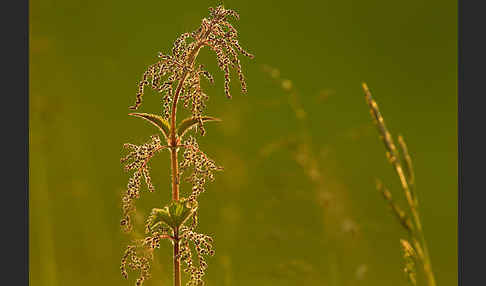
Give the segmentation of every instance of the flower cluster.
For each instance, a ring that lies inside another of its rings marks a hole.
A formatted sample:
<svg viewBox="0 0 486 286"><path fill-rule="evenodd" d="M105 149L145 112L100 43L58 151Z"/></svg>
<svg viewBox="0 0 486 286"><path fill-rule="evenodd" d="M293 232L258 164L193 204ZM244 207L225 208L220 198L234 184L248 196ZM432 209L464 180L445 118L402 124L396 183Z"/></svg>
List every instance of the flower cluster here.
<svg viewBox="0 0 486 286"><path fill-rule="evenodd" d="M143 249L143 254L139 255L137 252L137 248L143 247L143 243L142 245L129 245L125 251L121 261L120 269L123 277L126 279L128 276L127 268L134 271L140 271L140 275L136 282L136 286L141 286L145 280L147 280L150 276L150 270L151 264L149 263L153 260L152 249L147 248Z"/></svg>
<svg viewBox="0 0 486 286"><path fill-rule="evenodd" d="M204 129L202 120L201 116L204 109L206 107L204 102L210 98L202 91L200 83L200 75L204 75L211 83L215 82L212 76L208 71L207 72L201 64L195 71L196 72L190 73L183 88L185 92L181 92L180 98L183 102L184 107L190 110L193 117L198 119L198 127L202 134L204 134Z"/></svg>
<svg viewBox="0 0 486 286"><path fill-rule="evenodd" d="M142 177L143 177L149 191L154 191L149 172L148 161L153 157L155 153L166 147L161 145L161 141L159 137L154 135L155 136L151 136L151 141L139 146L128 143L124 145L125 148L130 150L130 153L121 159L121 163L126 163L124 168L127 171L134 170L132 177L128 180L127 189L122 198L122 207L123 217L121 221L121 226L126 231L131 231L130 213L135 211L134 200L140 198L140 189ZM126 162L130 160L133 160L129 163Z"/></svg>
<svg viewBox="0 0 486 286"><path fill-rule="evenodd" d="M222 5L216 8L210 8L210 17L203 19L200 28L190 33L184 33L174 42L171 55L159 54L159 61L149 66L138 85L138 91L135 104L129 108L136 109L141 105L145 87L148 86L161 94L164 108L164 117L169 118L171 105L178 95L184 102L184 106L191 110L193 117L199 118L199 128L203 132L202 112L205 106L204 102L209 98L202 90L200 80L201 74L213 83L213 77L200 65L194 68L194 61L201 48L207 47L216 53L219 68L224 72L225 84L225 94L230 98L230 67L236 70L241 84L241 89L243 93L247 92L246 82L243 74L238 52L252 59L254 56L243 49L239 43L237 30L228 22L229 16L239 20L239 16L234 10L225 9Z"/></svg>
<svg viewBox="0 0 486 286"><path fill-rule="evenodd" d="M224 9L221 5L215 9L210 8L211 15L217 22L207 44L217 55L218 63L219 68L224 71L225 83L225 92L227 97L231 97L229 85L230 81L229 72L229 66L231 65L237 71L241 86L242 92L246 94L246 83L241 66L237 51L250 58L254 58L254 56L243 49L240 45L237 38L238 34L235 28L230 23L225 20L226 16L231 16L239 20L239 15L234 11ZM203 19L203 27L205 23Z"/></svg>
<svg viewBox="0 0 486 286"><path fill-rule="evenodd" d="M189 137L182 146L185 148L183 156L183 159L180 164L180 170L181 174L190 167L193 166L193 172L185 179L192 184L192 191L189 197L190 201L196 200L201 193L205 191L204 186L208 180L213 182L214 178L214 171L220 171L224 168L217 166L213 160L209 158L200 150L198 145L194 137Z"/></svg>
<svg viewBox="0 0 486 286"><path fill-rule="evenodd" d="M208 255L213 256L214 252L212 245L213 239L209 236L202 234L197 233L193 230L186 227L182 227L181 232L182 234L180 238L181 248L180 256L181 260L185 263L185 267L184 271L190 274L191 278L187 285L188 286L196 286L203 285L202 278L204 274L207 267L207 264L205 260L204 255ZM193 260L190 246L190 242L192 242L196 251L198 261L198 265L196 266Z"/></svg>
<svg viewBox="0 0 486 286"><path fill-rule="evenodd" d="M151 262L154 258L153 254L153 250L160 247L160 241L163 239L171 239L172 237L165 232L153 231L148 231L149 235L143 239L135 240L133 245L129 245L126 249L122 257L121 262L120 268L122 275L125 279L128 277L128 269L135 271L140 271L140 275L136 282L136 286L141 286L146 279L150 278L150 274Z"/></svg>

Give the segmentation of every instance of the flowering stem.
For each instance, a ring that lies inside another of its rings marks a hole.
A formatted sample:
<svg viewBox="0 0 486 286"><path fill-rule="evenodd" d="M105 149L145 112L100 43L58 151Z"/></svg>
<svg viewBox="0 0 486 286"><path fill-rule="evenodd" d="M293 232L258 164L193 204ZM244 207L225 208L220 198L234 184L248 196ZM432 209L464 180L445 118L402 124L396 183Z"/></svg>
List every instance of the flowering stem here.
<svg viewBox="0 0 486 286"><path fill-rule="evenodd" d="M177 99L178 97L184 82L187 76L187 72L185 72L177 88L174 99L172 107L171 118L171 129L170 140L169 144L172 148L170 150L171 154L172 176L172 201L179 201L179 180L178 161L177 152L178 150L177 145L177 141L175 123L176 119ZM173 253L174 282L174 286L181 286L180 264L179 253L179 228L174 228Z"/></svg>
<svg viewBox="0 0 486 286"><path fill-rule="evenodd" d="M186 68L179 82L175 92L171 110L171 118L170 122L171 126L170 133L169 144L171 148L172 181L172 201L179 201L179 183L178 158L177 156L179 139L176 134L176 119L177 105L181 90L187 77L189 74L189 69ZM173 253L174 279L174 286L180 286L181 284L179 249L179 228L174 228L174 238L173 242L174 246ZM190 67L192 69L193 64L198 53L203 43L197 45L191 53L189 57Z"/></svg>
<svg viewBox="0 0 486 286"><path fill-rule="evenodd" d="M225 73L225 92L229 98L230 66L237 70L242 87L242 91L247 92L237 51L253 59L253 56L242 49L238 42L236 29L227 21L227 17L240 18L235 11L226 9L221 5L216 8L210 8L210 17L203 19L200 28L190 33L183 33L174 43L171 56L159 53L160 60L148 68L139 82L135 105L128 108L136 110L141 104L145 85L163 94L163 119L159 115L135 113L129 114L148 120L162 131L167 144L162 147L160 138L152 136L152 142L138 146L130 144L125 147L135 150L121 159L122 163L133 158L134 162L128 163L125 169L130 170L137 168L129 182L127 192L123 198L123 215L122 226L129 226L130 214L134 209L133 199L138 198L140 189L140 181L143 176L149 190L153 190L147 164L156 153L163 149L169 149L171 170L171 202L169 206L168 215L172 218L179 217L180 202L186 198L180 197L180 176L178 158L178 152L181 147L186 148L183 166L194 165L196 180L192 180L193 188L189 198L191 204L185 204L184 210L195 212L195 208L192 203L196 203L197 196L204 190L203 186L207 178L213 179L212 171L222 169L199 150L197 143L191 138L189 144L181 144L182 135L197 123L202 127L203 121L219 121L213 117L202 117L203 102L209 98L201 91L200 78L203 74L212 84L213 80L211 75L202 65L194 67L199 52L205 45L217 54L218 65ZM167 209L153 209L147 225L149 236L145 240L152 243L141 245L151 249L158 248L160 239L170 239L173 244L173 264L174 286L181 286L181 250L184 255L184 259L191 272L191 284L200 284L207 265L201 255L206 254L213 255L210 237L195 237L193 232L197 223L197 216L193 213L193 223L188 234L182 226L185 220L168 220ZM177 128L177 114L178 102L181 97L186 106L192 103L192 117L181 122L180 132ZM186 247L186 238L189 234L196 245L200 265L194 267ZM150 260L142 263L128 265L141 271L141 275L137 283L140 284L149 277ZM137 245L129 246L126 254L122 259L122 275L126 277L125 267L130 256L134 259L140 259L135 252ZM161 222L164 227L162 235L158 234L159 229L149 227ZM187 161L187 155L195 155L192 161ZM172 227L172 233L167 233L165 227ZM176 205L175 213L170 206ZM199 243L203 243L205 248L199 247ZM203 168L204 172L200 174L199 168ZM194 141L195 146L189 146ZM181 236L183 243L181 247Z"/></svg>

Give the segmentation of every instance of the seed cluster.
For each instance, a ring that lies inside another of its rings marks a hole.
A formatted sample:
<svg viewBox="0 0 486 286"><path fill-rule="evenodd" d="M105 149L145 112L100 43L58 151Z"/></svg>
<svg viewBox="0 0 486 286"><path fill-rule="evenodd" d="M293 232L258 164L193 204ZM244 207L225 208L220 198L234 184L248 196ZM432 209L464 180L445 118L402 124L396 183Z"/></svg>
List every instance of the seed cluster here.
<svg viewBox="0 0 486 286"><path fill-rule="evenodd" d="M185 179L192 184L192 190L191 194L188 199L191 201L197 200L198 196L205 191L205 185L207 181L214 181L214 171L221 171L222 167L216 165L216 164L213 160L209 158L200 150L195 138L191 136L185 141L183 145L185 149L183 155L183 159L180 164L180 170L181 174L186 170L192 166L194 171Z"/></svg>
<svg viewBox="0 0 486 286"><path fill-rule="evenodd" d="M200 83L200 75L204 75L211 83L215 82L212 76L208 71L206 71L202 65L199 65L196 71L189 74L189 76L186 80L185 85L181 94L180 98L183 102L184 107L190 110L193 117L198 119L198 127L202 135L204 135L204 129L203 125L202 116L203 111L206 106L205 102L210 98L202 91Z"/></svg>
<svg viewBox="0 0 486 286"><path fill-rule="evenodd" d="M410 234L412 234L414 230L414 227L412 223L408 214L403 210L402 209L393 198L391 193L383 184L380 180L377 180L377 189L381 192L383 196L390 206L392 211L397 218L401 224L409 233Z"/></svg>
<svg viewBox="0 0 486 286"><path fill-rule="evenodd" d="M164 109L163 115L169 118L171 105L174 99L175 88L180 88L179 95L184 102L184 106L191 111L193 116L199 119L199 128L202 134L204 133L203 123L201 117L205 107L204 103L209 97L201 90L200 75L206 77L211 83L215 82L212 76L201 64L194 68L195 57L203 47L207 47L216 53L219 68L224 72L225 84L225 94L230 98L230 67L236 70L241 84L241 89L243 93L247 92L246 80L242 70L238 52L250 58L255 57L243 49L239 43L237 30L228 22L229 16L239 20L239 16L234 10L225 9L222 5L215 8L209 8L210 16L203 19L200 28L190 33L184 33L174 41L171 55L159 54L159 61L149 66L143 75L142 79L138 84L138 90L135 104L129 108L136 110L142 103L145 87L149 87L161 94Z"/></svg>
<svg viewBox="0 0 486 286"><path fill-rule="evenodd" d="M136 286L141 286L146 279L150 278L150 274L151 262L154 258L153 253L154 249L160 248L160 243L163 238L172 239L172 236L168 235L169 229L164 226L160 226L151 229L147 227L146 232L149 235L143 239L135 240L133 244L127 247L121 260L121 264L120 268L122 275L125 279L128 277L128 269L135 271L140 271L140 275L136 281ZM151 217L147 222L147 226L151 223Z"/></svg>
<svg viewBox="0 0 486 286"><path fill-rule="evenodd" d="M129 171L134 170L132 177L128 180L127 189L122 198L122 207L123 217L121 221L122 230L129 231L131 230L131 224L130 213L135 212L134 200L140 197L141 178L143 177L149 191L152 192L154 189L149 172L148 161L154 156L156 152L160 151L164 146L161 145L161 139L157 135L151 136L151 141L139 146L132 144L124 144L125 148L130 150L130 153L121 159L121 163L125 163L132 159L132 162L128 163L124 166L125 171Z"/></svg>
<svg viewBox="0 0 486 286"><path fill-rule="evenodd" d="M140 271L140 275L136 282L135 286L141 286L146 279L150 278L150 269L151 265L150 262L152 261L153 257L151 249L146 248L142 250L144 252L141 254L137 253L137 248L143 247L143 243L142 245L129 245L125 251L122 257L120 268L122 275L125 279L129 276L127 270L129 269L133 271Z"/></svg>
<svg viewBox="0 0 486 286"><path fill-rule="evenodd" d="M202 276L203 278L207 265L204 256L208 255L213 256L214 252L212 245L213 239L209 236L202 234L197 233L189 228L183 226L181 229L182 236L181 234L180 241L181 247L180 258L184 263L186 267L185 267L184 271L190 274L191 278L189 282L185 285L190 286L196 286L203 285ZM192 254L190 245L190 241L193 244L197 255L198 265L195 264L192 258Z"/></svg>
<svg viewBox="0 0 486 286"><path fill-rule="evenodd" d="M409 241L401 239L401 244L404 251L405 266L404 270L412 284L416 286L416 273L415 268L417 259L423 269L423 273L427 279L428 285L432 286L436 285L434 272L432 270L431 259L428 251L419 211L415 187L415 177L411 157L409 153L403 137L398 136L398 148L386 126L383 117L380 112L377 102L373 99L372 95L366 83L363 83L363 88L366 100L369 106L371 114L381 138L384 144L387 156L394 170L400 181L402 190L405 196L406 202L406 211L399 207L398 203L392 200L391 193L379 183L378 187L382 192L402 226L408 231Z"/></svg>
<svg viewBox="0 0 486 286"><path fill-rule="evenodd" d="M416 285L416 266L417 254L412 246L407 240L401 239L400 242L402 247L404 260L405 260L404 271L412 285Z"/></svg>

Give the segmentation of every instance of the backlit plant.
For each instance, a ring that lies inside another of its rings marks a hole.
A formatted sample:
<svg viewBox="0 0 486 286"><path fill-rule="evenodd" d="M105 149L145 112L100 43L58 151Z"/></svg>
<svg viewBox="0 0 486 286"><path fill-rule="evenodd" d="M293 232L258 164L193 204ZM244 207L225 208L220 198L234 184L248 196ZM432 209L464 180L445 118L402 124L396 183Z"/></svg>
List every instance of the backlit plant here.
<svg viewBox="0 0 486 286"><path fill-rule="evenodd" d="M181 285L180 263L184 261L185 271L191 276L187 285L203 285L202 278L207 267L205 256L214 254L211 237L197 232L198 218L198 198L204 191L207 183L214 180L214 173L223 169L201 151L195 137L190 136L188 132L193 129L201 135L205 134L204 123L220 120L203 114L207 97L201 87L201 76L213 83L213 77L204 67L195 61L202 48L207 47L216 54L218 66L224 73L224 89L226 96L230 98L230 67L235 70L239 78L242 92L246 94L246 85L239 58L239 54L254 58L251 54L245 51L239 44L237 30L227 21L231 18L239 19L239 15L234 11L219 7L209 9L211 16L203 19L200 27L191 33L183 33L174 43L171 54L159 53L159 60L148 68L139 84L135 104L129 108L135 110L141 106L145 88L150 87L161 95L163 106L160 114L134 113L128 114L143 119L155 126L161 132L162 138L157 135L152 135L149 142L141 145L125 144L124 147L130 151L121 161L132 175L128 182L127 189L122 198L122 229L128 232L132 230L132 216L135 211L135 199L139 199L142 181L150 192L155 191L150 174L150 161L157 154L165 150L170 153L171 175L171 201L163 207L152 209L145 226L146 239L136 240L127 247L121 261L121 273L127 279L127 270L137 270L141 273L135 284L140 286L150 275L150 268L154 250L164 241L172 242L173 248L174 286ZM191 113L191 116L177 123L176 117L180 101ZM192 184L192 190L185 192L183 197L180 191L180 177L186 172L186 180ZM197 261L191 256L195 250ZM179 162L179 150L183 152Z"/></svg>
<svg viewBox="0 0 486 286"><path fill-rule="evenodd" d="M403 251L404 265L403 270L412 286L417 286L417 263L422 269L428 286L436 286L436 282L426 241L423 229L419 208L418 198L415 189L415 176L411 157L406 144L402 136L398 136L398 143L399 148L397 148L391 134L386 127L385 122L376 102L373 98L371 93L366 83L361 84L374 122L385 147L387 157L399 179L401 187L407 203L407 208L403 209L392 197L392 193L385 187L381 181L377 181L377 188L383 195L395 216L408 235L408 239L400 239L400 243Z"/></svg>

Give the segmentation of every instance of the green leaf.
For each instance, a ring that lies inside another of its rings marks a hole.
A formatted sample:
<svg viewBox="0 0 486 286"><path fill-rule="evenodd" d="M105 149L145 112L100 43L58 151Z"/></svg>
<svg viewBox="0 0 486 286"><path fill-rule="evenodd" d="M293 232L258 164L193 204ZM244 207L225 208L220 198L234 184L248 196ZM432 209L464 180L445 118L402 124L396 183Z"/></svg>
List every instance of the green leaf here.
<svg viewBox="0 0 486 286"><path fill-rule="evenodd" d="M156 229L158 227L162 227L169 224L166 222L170 221L170 215L167 207L166 207L162 209L156 208L152 209L152 211L147 223L147 226L152 230Z"/></svg>
<svg viewBox="0 0 486 286"><path fill-rule="evenodd" d="M177 202L172 202L170 206L169 205L169 210L173 223L173 227L178 227L182 225L194 212L197 208L196 206L193 206L188 203L190 202L179 201Z"/></svg>
<svg viewBox="0 0 486 286"><path fill-rule="evenodd" d="M184 198L180 200L171 202L168 206L166 206L162 209L154 208L149 219L148 225L151 230L159 226L167 225L174 229L181 226L197 209L197 203L191 204L188 200Z"/></svg>
<svg viewBox="0 0 486 286"><path fill-rule="evenodd" d="M129 115L141 118L146 120L158 128L164 135L166 139L169 138L170 131L170 127L169 123L166 119L161 116L153 114L145 113L130 113L127 115Z"/></svg>
<svg viewBox="0 0 486 286"><path fill-rule="evenodd" d="M194 117L190 117L192 118L187 118L182 121L179 125L177 131L177 135L178 133L179 137L183 137L187 131L188 131L193 128L198 124L198 119ZM209 116L202 116L201 118L203 122L209 122L214 121L219 122L222 120L221 119Z"/></svg>

